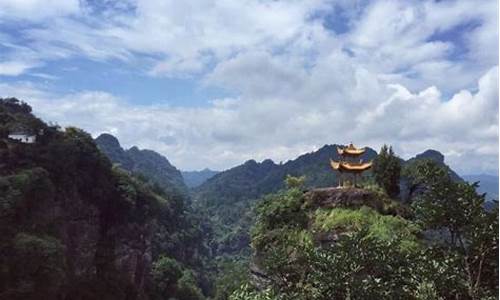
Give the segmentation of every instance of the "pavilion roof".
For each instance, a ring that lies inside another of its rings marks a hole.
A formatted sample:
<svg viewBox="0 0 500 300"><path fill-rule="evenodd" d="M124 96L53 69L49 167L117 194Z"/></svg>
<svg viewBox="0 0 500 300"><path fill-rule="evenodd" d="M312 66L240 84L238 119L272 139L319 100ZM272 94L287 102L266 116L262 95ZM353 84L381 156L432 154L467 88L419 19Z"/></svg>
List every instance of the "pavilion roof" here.
<svg viewBox="0 0 500 300"><path fill-rule="evenodd" d="M337 151L339 155L343 156L344 155L348 155L355 156L363 154L366 150L366 148L356 148L351 142L347 147L341 148L337 147Z"/></svg>
<svg viewBox="0 0 500 300"><path fill-rule="evenodd" d="M335 161L330 159L330 164L333 169L337 171L356 172L362 172L371 168L372 166L372 162L367 162L355 163L349 162Z"/></svg>

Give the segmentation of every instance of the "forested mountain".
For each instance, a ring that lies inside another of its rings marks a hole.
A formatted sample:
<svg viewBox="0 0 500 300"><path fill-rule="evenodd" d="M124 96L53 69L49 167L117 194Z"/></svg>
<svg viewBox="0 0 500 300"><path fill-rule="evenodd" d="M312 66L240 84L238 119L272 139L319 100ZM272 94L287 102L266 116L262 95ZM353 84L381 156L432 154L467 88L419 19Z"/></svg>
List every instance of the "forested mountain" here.
<svg viewBox="0 0 500 300"><path fill-rule="evenodd" d="M200 186L194 189L194 196L197 202L205 202L207 206L216 206L248 199L255 199L265 194L276 191L283 187L283 183L286 175L299 176L306 176L306 187L317 187L337 185L337 178L335 172L332 172L329 163L329 158L338 159L338 154L336 149L337 145L326 145L317 151L305 154L300 156L295 160L291 160L283 164L276 164L271 160L265 160L260 163L250 160L241 165L219 173L208 180ZM372 159L376 156L376 152L372 148L368 148L361 158L366 161Z"/></svg>
<svg viewBox="0 0 500 300"><path fill-rule="evenodd" d="M172 297L179 299L203 299L203 293L210 293L209 279L204 278L208 273L203 271L205 254L209 251L204 244L204 234L198 221L187 213L183 198L175 193L168 193L160 187L113 166L97 147L90 135L79 129L70 127L63 130L56 126L49 126L31 114L31 106L14 99L0 99L0 265L0 299L164 299ZM36 140L33 144L12 139L7 136L15 130L35 135Z"/></svg>
<svg viewBox="0 0 500 300"><path fill-rule="evenodd" d="M135 146L127 150L124 150L117 139L110 134L102 134L95 139L95 141L99 148L113 163L118 164L122 168L135 174L144 176L148 180L152 180L167 192L177 192L183 195L187 195L187 187L180 171L169 162L167 158L154 151L145 149L141 150Z"/></svg>
<svg viewBox="0 0 500 300"><path fill-rule="evenodd" d="M228 253L235 254L241 251L247 251L249 243L248 229L251 223L251 210L256 199L268 193L277 191L284 187L284 180L287 175L306 176L306 187L317 187L337 185L336 173L332 172L328 162L330 158L338 160L337 145L326 145L317 151L302 155L283 164L277 164L268 159L260 163L250 160L241 165L219 173L198 187L194 189L192 193L194 204L200 212L206 213L211 219L215 232L217 253ZM376 156L376 152L369 147L361 159L370 160Z"/></svg>
<svg viewBox="0 0 500 300"><path fill-rule="evenodd" d="M215 171L207 168L204 169L199 171L181 171L185 183L189 188L193 188L198 186L202 184L207 180L215 175L219 173L219 171Z"/></svg>
<svg viewBox="0 0 500 300"><path fill-rule="evenodd" d="M201 211L206 211L213 223L216 236L216 243L219 253L226 253L235 254L241 251L248 251L249 239L248 233L249 227L252 222L252 208L256 200L269 193L276 192L284 187L284 181L287 175L298 176L305 176L304 188L308 189L321 187L336 186L338 182L337 173L333 172L329 164L329 158L338 159L337 144L324 146L318 150L300 156L283 164L276 164L269 159L259 163L253 160L248 161L241 165L219 173L192 191L195 204ZM428 150L406 161L401 160L403 165L411 165L416 161L430 160L445 168L454 180L462 180L459 176L445 164L444 157L440 152L433 150ZM401 198L405 199L409 197L408 181L403 177L401 181L402 187ZM373 149L368 148L360 159L367 161L374 159L377 154ZM364 176L368 179L371 172L367 172Z"/></svg>
<svg viewBox="0 0 500 300"><path fill-rule="evenodd" d="M326 188L303 191L297 178L290 180L289 188L265 197L256 204L256 218L251 231L252 254L251 273L240 281L244 283L229 296L230 300L289 299L310 300L353 299L495 299L498 295L498 210L487 211L483 209L485 199L474 191L476 187L451 178L447 169L431 160L422 160L412 166L413 180L419 178L422 189L417 201L410 207L392 199L375 186L361 188ZM425 233L430 230L446 232L440 239L429 239Z"/></svg>
<svg viewBox="0 0 500 300"><path fill-rule="evenodd" d="M498 176L489 175L485 174L481 174L477 175L463 175L463 179L470 183L479 182L478 192L482 193L486 193L487 199L492 200L498 200L499 184L499 180Z"/></svg>
<svg viewBox="0 0 500 300"><path fill-rule="evenodd" d="M451 178L456 181L462 181L463 179L454 171L448 166L445 163L445 158L443 154L438 151L431 149L430 149L423 152L408 160L403 162L403 164L410 164L415 161L418 160L422 160L427 159L433 161L439 165L444 167L448 172Z"/></svg>
<svg viewBox="0 0 500 300"><path fill-rule="evenodd" d="M368 148L362 160L375 159L377 167L365 175L359 187L334 188L338 180L328 164L329 158L338 159L336 145L328 145L282 164L267 160L260 163L253 160L213 176L192 191L193 201L187 201L187 188L180 172L158 153L133 147L125 151L113 136L106 134L94 141L90 135L77 128L49 126L32 114L30 106L15 99L0 99L0 277L0 299L140 299L215 300L431 299L494 299L498 292L498 206L484 210L485 198L475 192L476 186L467 184L446 165L442 154L431 149L405 162L396 157L389 148L387 162L395 163L398 168L384 168L383 156ZM391 195L381 179L393 178L396 187L403 186L408 197L397 194ZM34 136L33 143L8 137L13 132Z"/></svg>

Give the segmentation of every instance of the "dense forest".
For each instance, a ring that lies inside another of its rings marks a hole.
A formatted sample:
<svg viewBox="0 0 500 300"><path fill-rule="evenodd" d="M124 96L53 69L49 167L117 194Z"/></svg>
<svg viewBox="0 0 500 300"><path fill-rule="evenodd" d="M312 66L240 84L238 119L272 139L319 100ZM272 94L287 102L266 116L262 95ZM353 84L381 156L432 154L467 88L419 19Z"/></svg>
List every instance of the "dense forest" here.
<svg viewBox="0 0 500 300"><path fill-rule="evenodd" d="M202 175L210 178L204 182L196 177L186 186L182 173L164 157L153 151L136 148L123 149L115 137L105 133L95 140L81 129L48 125L33 115L29 105L14 98L0 99L0 255L0 299L225 299L238 300L283 299L498 299L498 202L486 202L485 195L477 192L478 184L465 182L444 163L444 157L437 151L429 150L407 161L398 158L391 147L384 146L378 153L368 148L362 159L375 161L373 169L363 177L358 187L336 189L338 179L328 166L328 158L336 158L336 145L329 145L285 163L276 164L269 159L259 163L252 160L224 172ZM20 132L37 137L35 143L25 143L8 137L13 132Z"/></svg>
<svg viewBox="0 0 500 300"><path fill-rule="evenodd" d="M31 107L15 99L2 99L0 103L0 248L1 254L0 299L202 299L211 292L210 279L206 278L205 261L209 251L204 242L204 233L198 219L192 216L179 193L167 192L159 185L111 164L107 157L98 149L91 136L80 129L49 126L31 114ZM20 131L36 135L36 143L23 143L7 138L9 132Z"/></svg>

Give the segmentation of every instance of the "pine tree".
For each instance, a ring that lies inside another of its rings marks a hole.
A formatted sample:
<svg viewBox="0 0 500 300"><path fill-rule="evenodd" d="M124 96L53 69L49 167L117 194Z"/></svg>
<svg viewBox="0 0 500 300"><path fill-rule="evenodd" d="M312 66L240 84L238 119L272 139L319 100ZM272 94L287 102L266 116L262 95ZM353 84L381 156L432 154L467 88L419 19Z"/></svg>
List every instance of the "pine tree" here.
<svg viewBox="0 0 500 300"><path fill-rule="evenodd" d="M373 169L373 173L376 181L386 192L390 197L397 197L400 191L399 184L401 169L401 165L400 160L394 153L392 146L383 145L377 157L374 162Z"/></svg>

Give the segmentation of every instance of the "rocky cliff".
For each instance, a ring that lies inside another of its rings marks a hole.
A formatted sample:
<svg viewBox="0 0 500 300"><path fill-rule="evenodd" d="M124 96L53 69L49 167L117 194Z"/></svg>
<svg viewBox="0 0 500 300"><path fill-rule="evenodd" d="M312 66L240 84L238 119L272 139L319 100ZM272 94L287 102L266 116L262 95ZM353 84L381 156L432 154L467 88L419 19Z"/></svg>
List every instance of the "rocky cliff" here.
<svg viewBox="0 0 500 300"><path fill-rule="evenodd" d="M7 103L0 99L0 112L9 117L7 122L0 124L5 129L0 136L0 266L0 299L147 299L151 281L149 277L152 260L152 229L156 223L155 209L160 205L158 196L142 183L117 169L113 169L109 160L102 155L89 135L75 128L68 128L63 131L56 127L49 127L35 117L14 99ZM8 138L5 134L13 126L31 127L32 131L40 133L35 144L25 144Z"/></svg>

